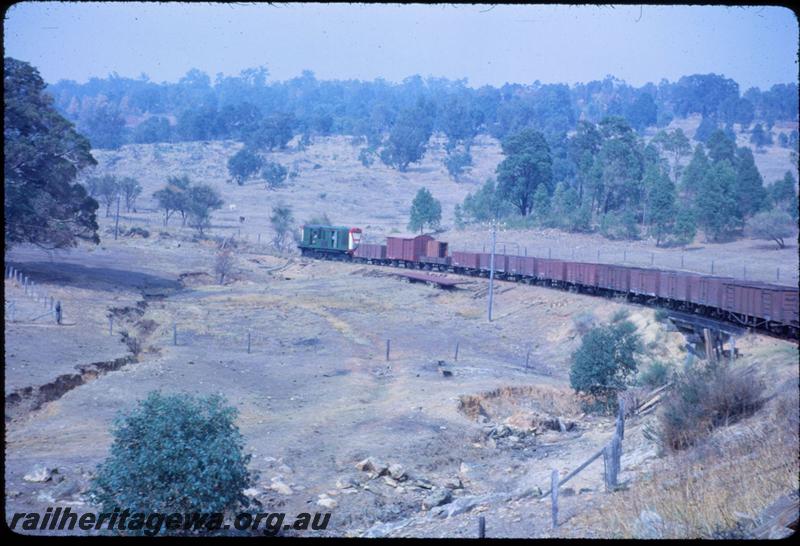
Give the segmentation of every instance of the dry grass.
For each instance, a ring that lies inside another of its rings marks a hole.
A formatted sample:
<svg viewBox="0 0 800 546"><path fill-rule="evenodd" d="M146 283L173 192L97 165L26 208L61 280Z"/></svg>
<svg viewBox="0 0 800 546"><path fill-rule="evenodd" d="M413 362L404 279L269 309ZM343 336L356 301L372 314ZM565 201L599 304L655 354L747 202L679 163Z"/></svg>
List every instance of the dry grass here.
<svg viewBox="0 0 800 546"><path fill-rule="evenodd" d="M656 512L662 521L655 526L655 532L665 538L711 538L718 532L732 529L745 518L754 518L777 497L798 489L798 395L796 384L789 382L766 408L753 417L735 426L719 429L704 443L689 451L664 458L628 490L609 497L595 510L576 517L574 523L578 525L602 521L604 535L623 538L642 538L647 533L637 520L643 511Z"/></svg>
<svg viewBox="0 0 800 546"><path fill-rule="evenodd" d="M460 400L459 410L470 418L475 419L481 414L485 414L495 419L501 419L523 413L540 412L552 416L577 416L580 412L579 400L570 389L539 385L530 385L519 387L503 387L474 395L461 395Z"/></svg>

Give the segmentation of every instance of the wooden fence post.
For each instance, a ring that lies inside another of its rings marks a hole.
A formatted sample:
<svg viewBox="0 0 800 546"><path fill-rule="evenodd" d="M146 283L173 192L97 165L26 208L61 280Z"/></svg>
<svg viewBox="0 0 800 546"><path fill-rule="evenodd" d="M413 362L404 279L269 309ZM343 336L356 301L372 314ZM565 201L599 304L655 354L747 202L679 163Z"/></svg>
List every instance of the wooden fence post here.
<svg viewBox="0 0 800 546"><path fill-rule="evenodd" d="M525 367L527 370L529 367L529 363L530 351L531 353L530 349L528 349L526 354L526 358Z"/></svg>
<svg viewBox="0 0 800 546"><path fill-rule="evenodd" d="M478 534L478 538L482 539L485 538L485 517L481 515L479 518Z"/></svg>
<svg viewBox="0 0 800 546"><path fill-rule="evenodd" d="M710 330L704 327L703 332L704 340L706 356L707 360L711 363L714 359L714 354L711 336L710 334Z"/></svg>
<svg viewBox="0 0 800 546"><path fill-rule="evenodd" d="M605 478L606 486L608 491L614 491L618 484L618 476L620 468L621 448L621 439L619 435L615 433L611 441L604 449L605 473Z"/></svg>
<svg viewBox="0 0 800 546"><path fill-rule="evenodd" d="M457 342L456 345L455 350L454 361L458 361L459 346L459 342Z"/></svg>
<svg viewBox="0 0 800 546"><path fill-rule="evenodd" d="M624 399L620 399L618 405L619 405L617 418L616 421L616 428L615 433L619 436L621 440L624 439L624 421L625 403Z"/></svg>
<svg viewBox="0 0 800 546"><path fill-rule="evenodd" d="M173 345L176 346L177 346L177 328L176 323L173 323Z"/></svg>
<svg viewBox="0 0 800 546"><path fill-rule="evenodd" d="M251 352L251 333L249 329L248 328L247 337L247 353L250 354Z"/></svg>
<svg viewBox="0 0 800 546"><path fill-rule="evenodd" d="M386 361L389 361L390 355L390 339L387 339L386 344L386 355L385 357Z"/></svg>
<svg viewBox="0 0 800 546"><path fill-rule="evenodd" d="M554 530L557 526L558 520L558 497L559 477L557 469L553 469L551 473L551 505L552 527Z"/></svg>

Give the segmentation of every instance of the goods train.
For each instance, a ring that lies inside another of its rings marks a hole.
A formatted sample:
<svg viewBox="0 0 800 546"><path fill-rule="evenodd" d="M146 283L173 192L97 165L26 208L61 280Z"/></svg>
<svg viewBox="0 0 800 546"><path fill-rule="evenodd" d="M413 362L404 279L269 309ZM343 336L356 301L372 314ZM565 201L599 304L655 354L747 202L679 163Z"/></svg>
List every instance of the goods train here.
<svg viewBox="0 0 800 546"><path fill-rule="evenodd" d="M500 279L540 285L605 296L622 296L631 301L698 314L797 340L799 329L798 288L695 273L502 254L495 253L494 269L496 277ZM298 245L303 256L454 273L475 276L489 276L491 257L489 253L455 251L450 253L446 242L438 241L426 234L411 238L387 237L386 244L361 243L362 230L357 228L309 225L303 227L302 242Z"/></svg>

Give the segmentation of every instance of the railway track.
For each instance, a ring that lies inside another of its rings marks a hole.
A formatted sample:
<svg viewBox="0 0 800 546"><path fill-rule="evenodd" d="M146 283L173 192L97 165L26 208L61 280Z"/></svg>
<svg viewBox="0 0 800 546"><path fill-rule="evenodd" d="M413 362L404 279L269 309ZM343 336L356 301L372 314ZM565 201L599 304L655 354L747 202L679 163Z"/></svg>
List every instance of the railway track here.
<svg viewBox="0 0 800 546"><path fill-rule="evenodd" d="M775 331L761 324L746 324L721 314L719 310L704 308L700 306L693 307L685 302L666 302L656 297L650 297L639 294L602 289L592 286L585 286L577 283L555 282L549 279L541 279L516 275L509 275L504 272L495 272L495 279L503 281L540 286L574 293L578 293L617 300L623 299L627 302L657 309L664 309L679 320L687 322L691 319L697 324L705 323L709 328L732 335L739 335L751 331L775 338L798 343L798 332L796 328L789 327L781 331ZM307 258L347 262L410 270L436 271L462 276L485 278L489 277L489 271L465 269L442 264L414 262L404 262L400 260L356 258L347 254L311 253L302 253Z"/></svg>

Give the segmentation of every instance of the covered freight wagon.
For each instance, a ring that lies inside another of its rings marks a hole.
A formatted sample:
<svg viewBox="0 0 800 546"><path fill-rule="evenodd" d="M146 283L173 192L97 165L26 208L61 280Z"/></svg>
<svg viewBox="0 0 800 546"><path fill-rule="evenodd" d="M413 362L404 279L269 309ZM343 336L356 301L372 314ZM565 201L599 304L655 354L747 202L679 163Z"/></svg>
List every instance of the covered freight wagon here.
<svg viewBox="0 0 800 546"><path fill-rule="evenodd" d="M448 243L441 241L437 241L433 239L427 242L425 256L437 258L445 258L447 255Z"/></svg>
<svg viewBox="0 0 800 546"><path fill-rule="evenodd" d="M698 275L689 277L689 291L688 302L708 307L717 308L721 308L721 300L724 291L723 284L735 279L728 277Z"/></svg>
<svg viewBox="0 0 800 546"><path fill-rule="evenodd" d="M797 326L798 320L798 289L756 282L736 281L724 281L722 285L721 310L736 314L740 322L757 326L759 319L771 322Z"/></svg>
<svg viewBox="0 0 800 546"><path fill-rule="evenodd" d="M690 288L694 278L696 283L696 278L701 275L677 271L659 271L658 293L658 297L664 299L682 302L689 301Z"/></svg>
<svg viewBox="0 0 800 546"><path fill-rule="evenodd" d="M425 255L427 251L427 244L431 241L433 241L433 237L426 235L422 235L411 238L391 237L387 237L387 248L386 255L387 259L409 262L418 262L420 257Z"/></svg>

